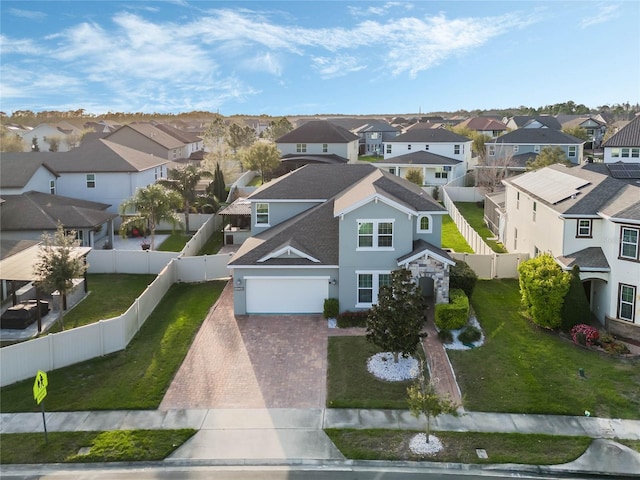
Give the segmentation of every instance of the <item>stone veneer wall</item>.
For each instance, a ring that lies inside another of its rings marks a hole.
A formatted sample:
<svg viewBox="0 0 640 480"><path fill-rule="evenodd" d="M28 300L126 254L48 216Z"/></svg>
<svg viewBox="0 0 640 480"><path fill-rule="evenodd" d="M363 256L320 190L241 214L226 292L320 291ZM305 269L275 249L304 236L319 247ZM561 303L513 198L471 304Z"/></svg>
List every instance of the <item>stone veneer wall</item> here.
<svg viewBox="0 0 640 480"><path fill-rule="evenodd" d="M407 268L410 270L413 278L417 279L423 277L429 277L434 280L435 300L436 304L449 302L449 270L448 265L438 261L430 257L426 256L408 264Z"/></svg>

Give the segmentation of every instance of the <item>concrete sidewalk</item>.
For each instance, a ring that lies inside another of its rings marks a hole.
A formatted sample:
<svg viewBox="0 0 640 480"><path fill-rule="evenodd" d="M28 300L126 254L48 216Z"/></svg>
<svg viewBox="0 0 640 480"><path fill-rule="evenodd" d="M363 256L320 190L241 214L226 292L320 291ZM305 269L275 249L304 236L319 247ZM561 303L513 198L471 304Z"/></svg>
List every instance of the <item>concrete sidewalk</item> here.
<svg viewBox="0 0 640 480"><path fill-rule="evenodd" d="M423 430L424 420L415 418L406 410L317 409L201 409L136 411L60 412L46 412L47 431L83 431L192 428L199 431L164 461L177 463L204 462L225 464L294 463L309 461L347 461L323 432L322 428L367 428ZM460 417L442 415L433 422L433 431L528 433L563 435L582 435L603 440L594 443L584 455L570 464L552 467L571 471L618 473L627 475L640 472L640 454L610 440L615 438L640 440L640 420L628 420L582 417L467 412ZM7 433L43 432L42 413L6 413L0 415L0 432Z"/></svg>

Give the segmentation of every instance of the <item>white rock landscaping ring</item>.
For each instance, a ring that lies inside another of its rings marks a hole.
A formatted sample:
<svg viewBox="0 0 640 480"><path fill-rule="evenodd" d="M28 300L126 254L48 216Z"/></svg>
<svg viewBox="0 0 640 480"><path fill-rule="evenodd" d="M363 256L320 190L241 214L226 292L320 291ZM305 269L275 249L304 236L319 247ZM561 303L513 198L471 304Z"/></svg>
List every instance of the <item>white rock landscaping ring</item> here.
<svg viewBox="0 0 640 480"><path fill-rule="evenodd" d="M377 378L388 381L404 381L414 379L419 375L419 361L413 357L405 358L400 355L397 364L394 360L393 352L381 352L370 357L367 362L367 368L369 372Z"/></svg>

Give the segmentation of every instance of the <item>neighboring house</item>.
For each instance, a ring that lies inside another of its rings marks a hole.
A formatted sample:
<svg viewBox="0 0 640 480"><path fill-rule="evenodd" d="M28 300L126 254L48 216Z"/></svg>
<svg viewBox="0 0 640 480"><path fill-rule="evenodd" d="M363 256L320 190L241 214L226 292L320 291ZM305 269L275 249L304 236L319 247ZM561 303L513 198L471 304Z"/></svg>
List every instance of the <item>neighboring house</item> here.
<svg viewBox="0 0 640 480"><path fill-rule="evenodd" d="M620 175L616 168L620 165L586 164L581 167L568 167L557 164L505 180L505 200L506 222L503 241L509 252L527 252L531 257L544 253L550 253L562 268L568 271L575 265L580 266L580 275L593 313L603 325L616 334L630 338L640 339L640 183L640 164L625 164L626 169Z"/></svg>
<svg viewBox="0 0 640 480"><path fill-rule="evenodd" d="M307 165L265 185L250 195L252 236L246 240L229 262L234 284L234 309L236 314L279 313L322 313L325 298L338 298L341 311L366 310L376 303L380 287L389 283L391 270L407 267L426 295L435 296L437 302L448 302L449 266L456 264L440 246L442 217L447 211L416 185L368 164L354 165Z"/></svg>
<svg viewBox="0 0 640 480"><path fill-rule="evenodd" d="M472 157L471 140L463 136L446 129L417 128L408 131L386 142L385 147L384 160L378 161L375 165L397 175L405 177L408 170L419 168L422 172L424 184L434 186L447 184L453 179L464 175L469 167Z"/></svg>
<svg viewBox="0 0 640 480"><path fill-rule="evenodd" d="M196 152L203 150L203 140L193 133L183 132L168 125L145 123L131 123L120 128L105 137L105 140L162 158L174 161L188 158Z"/></svg>
<svg viewBox="0 0 640 480"><path fill-rule="evenodd" d="M631 162L635 163L640 162L640 116L639 115L607 140L603 143L604 155L604 163L622 162L626 163Z"/></svg>
<svg viewBox="0 0 640 480"><path fill-rule="evenodd" d="M58 152L65 152L70 150L78 145L80 138L81 130L68 122L62 121L54 124L42 123L28 131L20 133L25 153L32 150L33 139L37 137L38 146L40 152L49 152L51 147L51 140L55 138L58 144L57 149Z"/></svg>
<svg viewBox="0 0 640 480"><path fill-rule="evenodd" d="M60 222L67 231L74 230L82 246L94 247L97 240L106 238L113 246L113 221L118 215L107 211L109 205L105 204L33 191L17 195L2 195L3 202L0 206L0 232L3 240L40 240L44 232L53 236Z"/></svg>
<svg viewBox="0 0 640 480"><path fill-rule="evenodd" d="M307 164L336 164L355 163L358 158L358 141L359 137L343 127L338 126L327 120L313 120L303 124L299 127L278 138L275 142L278 149L281 153L281 161L286 170L290 171Z"/></svg>
<svg viewBox="0 0 640 480"><path fill-rule="evenodd" d="M561 130L562 126L555 117L548 115L531 116L525 115L515 116L509 118L505 117L502 121L506 125L509 130L514 130L524 128L530 129L531 128L548 128L556 130Z"/></svg>
<svg viewBox="0 0 640 480"><path fill-rule="evenodd" d="M527 160L533 160L544 147L560 147L564 152L568 161L575 164L581 164L583 160L584 141L562 132L551 128L520 128L485 143L488 164L493 158L500 159L510 158L514 166L525 167Z"/></svg>
<svg viewBox="0 0 640 480"><path fill-rule="evenodd" d="M96 133L110 134L122 126L122 125L116 122L108 120L100 120L98 121L89 121L84 124L84 128L92 131Z"/></svg>
<svg viewBox="0 0 640 480"><path fill-rule="evenodd" d="M98 134L87 134L79 147L67 152L53 152L3 153L0 164L4 170L6 164L11 172L8 176L2 175L3 193L22 192L32 189L47 193L54 193L68 197L101 203L110 205L108 212L117 213L121 203L132 196L138 188L147 186L166 176L170 161L99 138ZM29 166L29 170L20 173L20 161ZM19 180L12 180L15 174Z"/></svg>
<svg viewBox="0 0 640 480"><path fill-rule="evenodd" d="M350 131L359 136L359 155L382 155L384 143L388 140L396 136L401 132L398 128L391 125L385 120L370 118L350 118L329 118L328 120L333 123Z"/></svg>
<svg viewBox="0 0 640 480"><path fill-rule="evenodd" d="M556 118L561 125L563 129L580 127L584 129L588 136L588 148L590 149L599 148L605 135L607 128L606 122L599 113L598 115L557 115Z"/></svg>
<svg viewBox="0 0 640 480"><path fill-rule="evenodd" d="M495 138L503 134L507 131L507 126L500 121L486 117L474 117L463 121L459 125L477 133L488 136L492 138Z"/></svg>

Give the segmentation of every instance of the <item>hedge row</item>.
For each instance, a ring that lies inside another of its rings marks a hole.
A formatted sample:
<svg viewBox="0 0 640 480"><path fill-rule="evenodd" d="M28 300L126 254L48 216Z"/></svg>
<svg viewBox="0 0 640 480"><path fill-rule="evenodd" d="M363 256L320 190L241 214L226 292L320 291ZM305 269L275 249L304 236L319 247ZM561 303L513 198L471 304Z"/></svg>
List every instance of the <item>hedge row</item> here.
<svg viewBox="0 0 640 480"><path fill-rule="evenodd" d="M439 329L450 330L454 330L462 328L467 323L469 315L469 300L465 293L460 289L451 289L449 293L449 303L436 304L435 309L435 321L436 325Z"/></svg>

